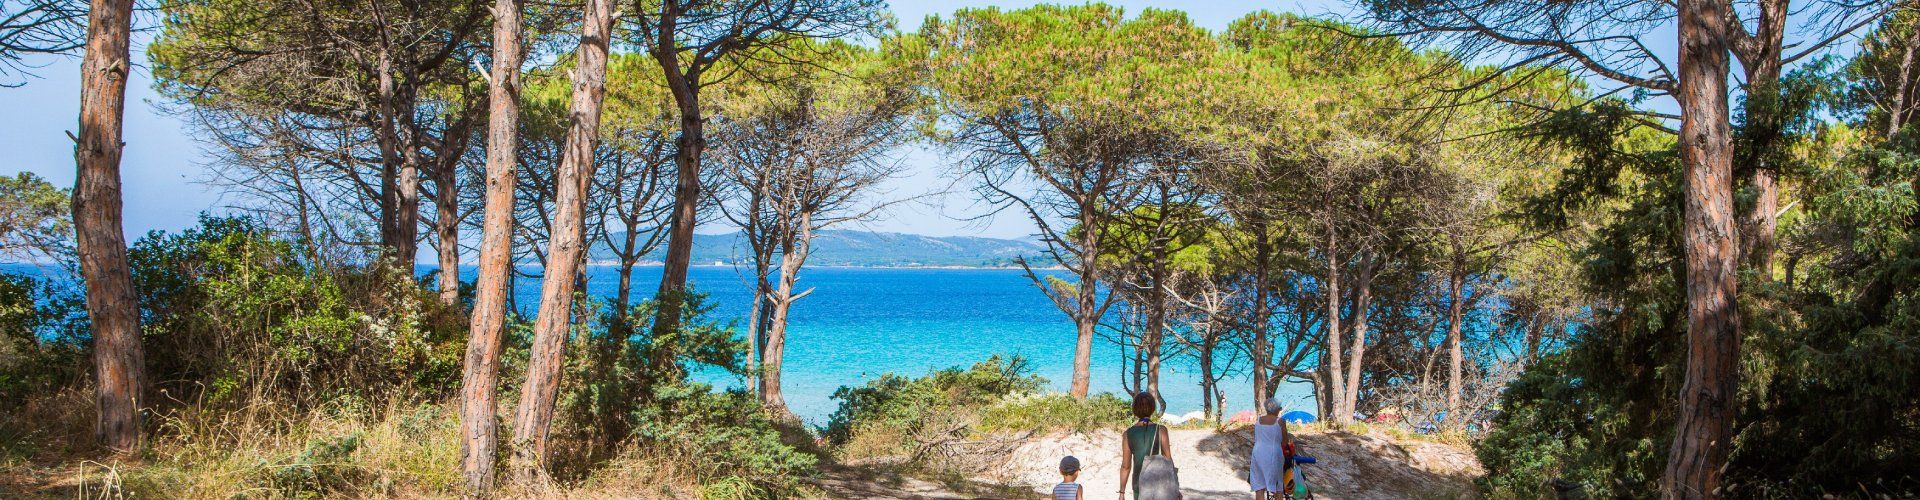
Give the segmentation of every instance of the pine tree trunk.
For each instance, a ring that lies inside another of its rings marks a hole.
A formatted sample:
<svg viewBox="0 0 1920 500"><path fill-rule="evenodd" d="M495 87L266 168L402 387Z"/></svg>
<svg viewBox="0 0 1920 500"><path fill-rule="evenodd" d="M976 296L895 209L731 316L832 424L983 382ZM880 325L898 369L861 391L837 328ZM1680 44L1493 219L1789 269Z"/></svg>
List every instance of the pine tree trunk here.
<svg viewBox="0 0 1920 500"><path fill-rule="evenodd" d="M1448 421L1457 421L1461 404L1462 390L1463 355L1461 334L1462 308L1462 296L1465 278L1465 260L1464 251L1456 237L1453 242L1453 254L1449 276L1449 300L1447 346L1449 353L1450 365L1447 392Z"/></svg>
<svg viewBox="0 0 1920 500"><path fill-rule="evenodd" d="M72 202L80 269L85 285L86 303L93 331L97 416L96 441L115 452L131 452L138 446L140 427L139 408L144 402L145 372L137 298L131 277L122 223L120 163L124 145L122 135L127 78L130 72L129 49L133 0L93 0L88 17L87 39L82 64L76 183Z"/></svg>
<svg viewBox="0 0 1920 500"><path fill-rule="evenodd" d="M772 297L762 353L761 389L762 401L765 407L777 415L791 415L783 396L781 381L785 341L790 310L793 302L798 299L794 290L798 275L806 257L808 242L801 241L790 247L782 256L777 288Z"/></svg>
<svg viewBox="0 0 1920 500"><path fill-rule="evenodd" d="M1378 270L1374 255L1368 253L1363 255L1360 269L1355 281L1356 299L1352 305L1353 313L1351 328L1355 334L1349 350L1350 356L1345 365L1347 370L1345 391L1340 400L1343 404L1342 413L1350 417L1358 408L1357 404L1364 371L1364 358L1370 326L1371 284Z"/></svg>
<svg viewBox="0 0 1920 500"><path fill-rule="evenodd" d="M1089 394L1092 344L1099 320L1097 298L1099 229L1092 214L1097 207L1082 205L1081 210L1081 239L1079 251L1082 260L1078 276L1076 324L1076 343L1070 397L1084 400Z"/></svg>
<svg viewBox="0 0 1920 500"><path fill-rule="evenodd" d="M698 212L700 185L701 156L705 150L704 121L699 102L699 75L683 73L678 51L679 2L669 1L662 4L662 13L657 22L654 58L664 72L665 81L678 109L680 133L676 140L675 163L677 168L675 199L669 230L669 238L658 295L656 317L653 330L656 336L677 329L684 297ZM654 358L653 363L664 362Z"/></svg>
<svg viewBox="0 0 1920 500"><path fill-rule="evenodd" d="M520 6L518 0L496 0L492 8L495 18L493 37L493 61L490 69L489 110L486 159L487 180L478 273L462 382L461 431L462 441L462 471L469 494L482 497L494 484L494 467L498 443L496 390L511 273L514 195L516 179L519 107L519 68L522 62Z"/></svg>
<svg viewBox="0 0 1920 500"><path fill-rule="evenodd" d="M444 305L453 307L459 300L460 277L458 185L457 164L456 158L437 158L435 177L437 196L435 200L436 208L436 237L440 243L437 248L439 271L439 301ZM446 154L459 154L449 150ZM442 140L454 140L449 137Z"/></svg>
<svg viewBox="0 0 1920 500"><path fill-rule="evenodd" d="M1145 390L1151 394L1162 408L1166 408L1166 404L1160 390L1160 375L1163 359L1166 324L1166 293L1164 289L1166 251L1158 251L1152 279L1153 289L1148 291L1149 307L1146 328L1146 340L1148 369Z"/></svg>
<svg viewBox="0 0 1920 500"><path fill-rule="evenodd" d="M1683 231L1688 307L1688 352L1677 425L1661 487L1662 495L1669 498L1702 498L1718 496L1722 471L1732 444L1731 426L1738 380L1739 318L1737 308L1737 255L1732 188L1732 151L1727 80L1729 65L1726 41L1731 6L1720 0L1683 0L1679 1L1679 101L1682 111L1680 147L1685 183Z"/></svg>
<svg viewBox="0 0 1920 500"><path fill-rule="evenodd" d="M545 466L548 437L564 361L564 350L572 320L573 298L585 251L584 228L586 190L594 169L595 149L601 117L612 15L612 0L589 0L583 21L569 110L570 124L558 174L554 224L543 278L541 302L534 329L534 338L528 372L517 411L513 439L513 470L517 481L534 486L548 482Z"/></svg>
<svg viewBox="0 0 1920 500"><path fill-rule="evenodd" d="M1325 256L1327 267L1327 274L1323 291L1326 299L1326 315L1328 323L1325 331L1326 349L1321 357L1327 373L1327 388L1322 391L1326 397L1324 406L1326 411L1332 412L1330 421L1338 426L1351 422L1351 412L1341 413L1341 409L1345 407L1343 400L1345 384L1342 369L1342 357L1344 353L1342 346L1341 308L1340 263L1337 257L1338 247L1336 237L1329 226Z"/></svg>

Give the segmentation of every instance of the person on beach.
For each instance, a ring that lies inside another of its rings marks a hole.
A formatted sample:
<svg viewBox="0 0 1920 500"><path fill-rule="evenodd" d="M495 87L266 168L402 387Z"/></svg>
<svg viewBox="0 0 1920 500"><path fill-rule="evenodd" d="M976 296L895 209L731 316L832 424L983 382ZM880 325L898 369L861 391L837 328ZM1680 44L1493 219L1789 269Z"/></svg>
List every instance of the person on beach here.
<svg viewBox="0 0 1920 500"><path fill-rule="evenodd" d="M1132 414L1138 420L1124 432L1121 453L1119 497L1124 500L1130 484L1136 498L1142 498L1141 476L1145 475L1143 466L1148 456L1164 457L1171 466L1170 444L1167 429L1153 422L1151 418L1159 411L1158 403L1151 393L1143 392L1135 394L1132 403Z"/></svg>
<svg viewBox="0 0 1920 500"><path fill-rule="evenodd" d="M1254 493L1255 500L1267 500L1285 498L1285 476L1287 464L1286 448L1292 441L1285 422L1280 416L1283 407L1276 398L1268 398L1264 403L1265 414L1254 421L1254 437L1249 466L1248 480Z"/></svg>
<svg viewBox="0 0 1920 500"><path fill-rule="evenodd" d="M1072 456L1067 456L1061 459L1059 466L1059 471L1063 480L1052 489L1052 500L1083 500L1082 486L1076 482L1082 465L1077 458Z"/></svg>

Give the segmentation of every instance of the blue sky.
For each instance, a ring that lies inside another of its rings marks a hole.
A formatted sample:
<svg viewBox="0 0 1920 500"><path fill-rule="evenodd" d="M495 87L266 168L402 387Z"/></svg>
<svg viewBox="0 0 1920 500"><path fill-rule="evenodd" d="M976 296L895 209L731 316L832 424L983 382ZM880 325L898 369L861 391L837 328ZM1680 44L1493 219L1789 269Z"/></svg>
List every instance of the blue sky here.
<svg viewBox="0 0 1920 500"><path fill-rule="evenodd" d="M192 225L200 212L225 210L228 206L216 188L204 184L206 159L185 120L159 109L160 99L151 88L151 78L143 66L137 70L129 88L126 130L127 148L123 162L127 234L136 237L151 230L174 230ZM0 88L0 151L7 151L0 173L10 174L22 170L34 172L61 186L71 186L74 178L72 144L65 132L74 129L78 104L78 58L50 56L32 62L40 66L21 88ZM984 220L971 220L985 211L972 204L962 184L950 194L939 194L954 184L948 161L934 150L913 150L903 156L911 174L893 182L886 197L915 199L862 226L867 229L935 235L971 235L1018 238L1032 233L1032 224L1012 211ZM1309 0L1292 2L1109 1L1133 13L1147 7L1184 9L1198 25L1218 31L1245 13L1261 9L1339 17L1352 11L1345 2L1334 0ZM928 15L946 13L961 7L996 5L1014 9L1042 2L951 0L947 1L896 1L890 6L903 29L916 29ZM136 35L135 63L144 64L144 36ZM702 232L725 231L717 223ZM1656 32L1654 40L1671 38Z"/></svg>

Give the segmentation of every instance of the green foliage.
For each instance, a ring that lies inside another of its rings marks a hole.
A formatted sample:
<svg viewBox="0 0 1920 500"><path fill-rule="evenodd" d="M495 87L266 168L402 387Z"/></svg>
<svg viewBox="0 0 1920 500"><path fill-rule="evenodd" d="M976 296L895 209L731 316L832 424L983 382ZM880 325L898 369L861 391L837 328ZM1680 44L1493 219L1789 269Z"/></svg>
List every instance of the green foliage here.
<svg viewBox="0 0 1920 500"><path fill-rule="evenodd" d="M703 487L703 497L716 496L725 498L770 497L793 489L816 469L818 457L790 444L787 430L763 409L757 397L742 391L715 392L709 385L690 383L653 386L653 404L634 409L636 445L672 456L697 457L692 463Z"/></svg>
<svg viewBox="0 0 1920 500"><path fill-rule="evenodd" d="M1745 326L1734 444L1724 483L1735 496L1804 497L1836 492L1909 495L1920 489L1920 389L1919 310L1913 297L1920 296L1920 225L1914 224L1916 143L1904 133L1882 142L1841 125L1808 131L1805 117L1753 115L1813 112L1803 101L1823 93L1797 74L1778 86L1779 98L1749 99L1750 116L1739 121L1747 161L1771 165L1801 188L1795 194L1806 211L1783 224L1784 281L1766 281L1750 269L1744 274L1741 300ZM1594 497L1650 495L1662 470L1676 415L1665 397L1679 390L1685 344L1678 160L1669 148L1643 140L1615 106L1567 114L1591 124L1614 124L1611 134L1572 126L1542 128L1582 154L1547 200L1527 204L1535 225L1566 228L1576 218L1600 221L1579 256L1584 263L1582 285L1600 300L1591 323L1569 341L1565 351L1546 357L1506 389L1494 428L1475 448L1488 473L1480 483L1494 492L1524 496L1545 494L1554 483L1575 485Z"/></svg>
<svg viewBox="0 0 1920 500"><path fill-rule="evenodd" d="M436 395L450 391L457 381L464 336L452 311L445 311L403 271L386 269L330 269L304 259L305 251L273 235L252 218L205 218L200 226L171 235L155 232L135 243L129 253L140 304L151 379L184 401L203 396L210 402L251 401L270 395L297 404L315 404L348 394L378 400L397 394Z"/></svg>
<svg viewBox="0 0 1920 500"><path fill-rule="evenodd" d="M363 436L357 433L330 438L319 437L309 442L303 450L279 464L268 464L262 469L270 471L268 481L294 496L306 496L310 494L325 493L351 485L355 479L352 466L353 455L363 444Z"/></svg>
<svg viewBox="0 0 1920 500"><path fill-rule="evenodd" d="M1019 394L1006 396L1002 401L987 408L982 418L981 430L1019 432L1037 430L1063 430L1077 432L1086 432L1125 424L1132 420L1130 402L1110 393L1094 394L1083 400L1059 393L1044 394Z"/></svg>
<svg viewBox="0 0 1920 500"><path fill-rule="evenodd" d="M62 260L71 257L72 222L70 213L70 191L56 187L34 173L22 172L12 177L0 176L0 261Z"/></svg>
<svg viewBox="0 0 1920 500"><path fill-rule="evenodd" d="M948 409L977 409L989 407L1009 395L1037 392L1045 383L1044 379L1030 374L1027 361L1022 357L1003 358L996 355L967 369L951 368L935 371L927 376L910 378L888 373L857 387L840 387L832 397L842 402L832 415L826 428L826 437L832 444L845 444L857 433L882 428L911 435L928 421L929 414Z"/></svg>
<svg viewBox="0 0 1920 500"><path fill-rule="evenodd" d="M792 490L817 467L818 456L794 444L805 441L804 432L766 411L754 395L740 391L717 391L711 386L685 380L688 373L716 370L744 376L746 345L731 325L713 319L713 306L705 294L687 293L677 330L656 338L649 322L655 318L655 301L642 302L625 311L609 311L574 326L559 409L561 420L555 431L561 441L581 454L563 459L561 466L577 476L591 475L594 467L624 451L646 460L669 460L683 467L700 483L703 498L765 498ZM583 310L605 307L598 301L582 300Z"/></svg>
<svg viewBox="0 0 1920 500"><path fill-rule="evenodd" d="M84 377L84 357L87 337L84 305L74 289L49 280L18 273L0 272L0 400L22 401L31 394L45 393L73 383Z"/></svg>

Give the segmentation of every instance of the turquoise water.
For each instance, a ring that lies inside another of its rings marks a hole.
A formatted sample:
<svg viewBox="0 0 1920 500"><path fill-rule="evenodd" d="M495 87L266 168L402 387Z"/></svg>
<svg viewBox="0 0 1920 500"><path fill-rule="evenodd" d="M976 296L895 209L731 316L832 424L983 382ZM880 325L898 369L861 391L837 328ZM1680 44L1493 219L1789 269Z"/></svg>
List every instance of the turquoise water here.
<svg viewBox="0 0 1920 500"><path fill-rule="evenodd" d="M886 372L919 376L935 369L967 366L996 354L1024 356L1037 374L1047 379L1051 389L1064 392L1070 382L1075 336L1073 324L1017 269L903 269L822 267L805 269L799 286L818 289L793 306L783 384L790 407L810 424L823 424L838 404L830 398L837 387L861 384ZM751 276L745 269L722 266L696 266L689 271L695 289L709 294L719 317L744 326L750 304ZM1163 369L1162 390L1171 414L1182 414L1202 408L1196 370L1189 358L1175 358ZM1115 343L1095 338L1092 391L1122 393L1122 354ZM588 293L611 298L617 287L617 269L610 266L589 266ZM1243 371L1223 382L1231 412L1250 408L1250 380ZM649 298L658 285L660 267L643 267L635 269L634 297ZM516 303L530 315L538 304L539 280L522 278L516 282ZM1308 389L1303 383L1282 388L1281 394L1288 407L1313 411ZM54 277L65 275L60 269L0 263L0 270ZM707 374L705 381L721 386L744 387L744 381L732 376ZM471 281L475 272L468 267L461 277Z"/></svg>
<svg viewBox="0 0 1920 500"><path fill-rule="evenodd" d="M916 376L940 368L969 365L995 354L1024 356L1054 390L1065 391L1070 381L1075 337L1074 326L1018 269L932 269L812 268L804 271L798 286L818 289L793 306L782 386L792 409L811 424L823 424L838 404L830 398L840 386L857 385L887 372ZM689 280L697 290L708 293L718 316L745 324L751 301L750 270L726 266L698 266L689 271ZM1201 409L1197 370L1188 359L1173 360L1162 375L1162 392L1173 415ZM1095 338L1092 391L1121 393L1122 361L1118 344ZM589 267L588 292L596 296L611 297L617 288L617 269L608 265ZM1231 411L1249 408L1250 381L1243 372L1224 382ZM641 267L634 271L635 297L649 297L658 286L660 267ZM521 279L516 290L516 299L523 309L537 307L539 280ZM1311 408L1305 386L1283 388L1282 397L1290 408ZM720 375L708 382L740 388L744 381Z"/></svg>

